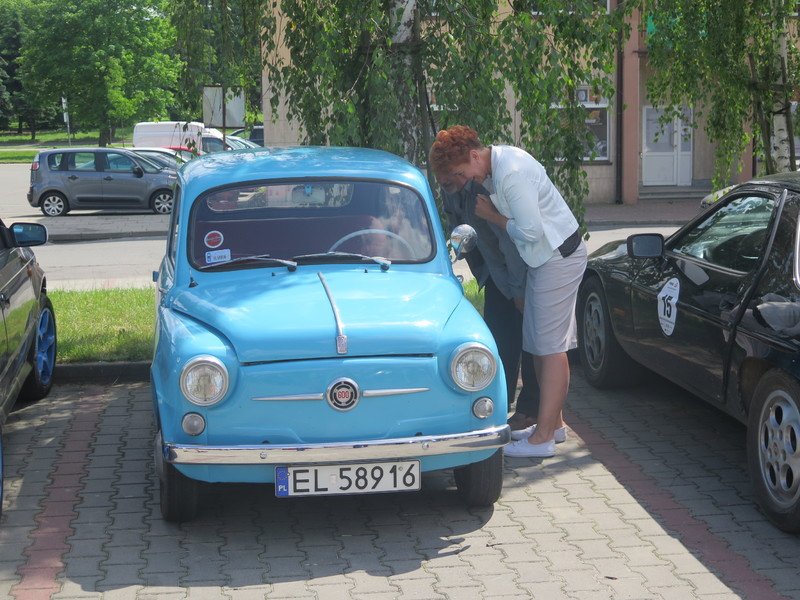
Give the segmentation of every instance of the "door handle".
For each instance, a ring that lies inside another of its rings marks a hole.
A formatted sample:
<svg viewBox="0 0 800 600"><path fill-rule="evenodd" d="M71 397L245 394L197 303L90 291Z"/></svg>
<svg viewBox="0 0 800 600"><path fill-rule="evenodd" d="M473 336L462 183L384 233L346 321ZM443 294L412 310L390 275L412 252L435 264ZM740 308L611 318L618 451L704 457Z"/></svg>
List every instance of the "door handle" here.
<svg viewBox="0 0 800 600"><path fill-rule="evenodd" d="M70 180L74 180L78 179L78 177L74 175L72 175L67 178Z"/></svg>
<svg viewBox="0 0 800 600"><path fill-rule="evenodd" d="M110 176L107 176L103 178L106 181L110 181L114 179Z"/></svg>

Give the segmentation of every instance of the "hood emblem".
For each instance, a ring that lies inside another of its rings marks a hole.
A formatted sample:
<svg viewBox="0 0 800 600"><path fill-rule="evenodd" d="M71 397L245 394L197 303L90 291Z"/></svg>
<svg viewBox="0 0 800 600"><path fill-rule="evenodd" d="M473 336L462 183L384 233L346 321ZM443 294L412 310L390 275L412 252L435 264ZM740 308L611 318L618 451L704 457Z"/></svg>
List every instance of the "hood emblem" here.
<svg viewBox="0 0 800 600"><path fill-rule="evenodd" d="M353 409L358 402L360 395L359 388L355 381L348 378L340 378L331 383L328 387L326 394L327 401L335 410L342 411L347 411Z"/></svg>

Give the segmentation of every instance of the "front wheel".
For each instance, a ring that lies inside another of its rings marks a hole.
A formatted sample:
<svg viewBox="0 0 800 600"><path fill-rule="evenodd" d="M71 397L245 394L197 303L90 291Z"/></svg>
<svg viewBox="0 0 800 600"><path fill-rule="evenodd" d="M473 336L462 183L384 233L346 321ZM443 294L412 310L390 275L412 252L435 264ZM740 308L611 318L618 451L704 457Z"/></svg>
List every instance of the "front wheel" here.
<svg viewBox="0 0 800 600"><path fill-rule="evenodd" d="M160 190L155 192L151 198L150 205L154 213L159 214L167 214L171 213L173 205L173 195L171 191L167 190Z"/></svg>
<svg viewBox="0 0 800 600"><path fill-rule="evenodd" d="M160 509L164 520L168 522L184 522L192 520L198 512L199 498L199 486L197 481L187 477L181 473L172 465L164 461L162 450L162 439L160 431L156 437L154 452L155 453L156 471L159 479Z"/></svg>
<svg viewBox="0 0 800 600"><path fill-rule="evenodd" d="M57 343L56 322L52 304L48 296L42 294L41 301L41 307L29 355L29 359L32 369L25 381L20 392L20 397L27 401L36 401L45 397L52 388L56 357Z"/></svg>
<svg viewBox="0 0 800 600"><path fill-rule="evenodd" d="M747 460L756 500L768 518L781 530L793 533L800 532L800 427L800 385L796 379L778 369L766 373L758 383L750 408L747 436Z"/></svg>
<svg viewBox="0 0 800 600"><path fill-rule="evenodd" d="M498 449L495 453L488 458L481 461L460 467L454 468L454 476L458 492L467 506L484 507L493 505L500 497L503 485L503 454L502 449Z"/></svg>
<svg viewBox="0 0 800 600"><path fill-rule="evenodd" d="M583 282L579 291L576 312L578 335L578 351L587 381L596 388L606 388L618 385L626 380L630 380L631 370L635 365L618 343L613 331L604 290L598 277L590 277Z"/></svg>

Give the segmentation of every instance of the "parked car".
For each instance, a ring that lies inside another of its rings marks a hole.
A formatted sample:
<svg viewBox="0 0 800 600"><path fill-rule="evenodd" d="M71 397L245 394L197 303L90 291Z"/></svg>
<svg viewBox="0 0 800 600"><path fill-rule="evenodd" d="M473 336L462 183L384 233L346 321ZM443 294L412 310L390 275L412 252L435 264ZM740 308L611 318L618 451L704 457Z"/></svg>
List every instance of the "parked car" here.
<svg viewBox="0 0 800 600"><path fill-rule="evenodd" d="M163 167L177 171L177 169L190 159L185 158L181 151L168 148L152 147L139 147L135 148L130 148L132 152L149 160Z"/></svg>
<svg viewBox="0 0 800 600"><path fill-rule="evenodd" d="M240 149L259 148L259 145L251 141L238 136L228 135L226 139L232 147L234 149Z"/></svg>
<svg viewBox="0 0 800 600"><path fill-rule="evenodd" d="M232 132L230 135L245 138L257 145L263 147L264 145L264 129L263 125L256 125L248 129L238 129Z"/></svg>
<svg viewBox="0 0 800 600"><path fill-rule="evenodd" d="M171 212L176 174L174 170L162 167L128 150L116 148L71 148L42 151L37 154L31 165L30 187L27 198L30 205L38 208L47 216L62 216L72 210L85 209L150 209L159 215Z"/></svg>
<svg viewBox="0 0 800 600"><path fill-rule="evenodd" d="M591 255L578 300L579 353L588 382L599 388L630 381L634 361L674 382L747 425L747 458L755 496L763 511L780 529L800 532L800 325L800 264L797 256L800 203L800 173L789 173L755 180L735 187L712 207L665 240L659 234L640 234L605 245Z"/></svg>
<svg viewBox="0 0 800 600"><path fill-rule="evenodd" d="M416 167L389 153L365 149L294 147L263 153L221 153L188 163L181 169L166 253L157 276L156 344L151 369L156 424L155 455L162 515L168 521L184 521L196 515L199 482L252 482L273 484L278 497L418 490L423 472L454 468L457 489L469 505L491 505L500 495L503 481L501 448L508 440L506 385L492 335L455 278L432 194L424 175ZM470 241L458 234L458 248Z"/></svg>
<svg viewBox="0 0 800 600"><path fill-rule="evenodd" d="M2 497L3 451L2 426L18 398L28 401L38 400L48 394L52 385L55 366L56 346L56 323L53 308L47 293L46 278L30 247L43 244L47 241L47 230L43 225L31 223L16 223L7 228L0 220L0 292L3 350L0 354L0 512L2 508Z"/></svg>

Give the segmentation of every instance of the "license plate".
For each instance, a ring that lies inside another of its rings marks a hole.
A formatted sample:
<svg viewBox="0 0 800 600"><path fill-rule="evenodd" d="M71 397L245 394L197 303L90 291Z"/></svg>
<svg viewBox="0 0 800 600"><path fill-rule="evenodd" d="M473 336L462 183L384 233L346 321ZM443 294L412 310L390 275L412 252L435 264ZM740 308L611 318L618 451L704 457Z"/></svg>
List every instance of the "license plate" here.
<svg viewBox="0 0 800 600"><path fill-rule="evenodd" d="M363 463L336 465L320 465L296 467L276 466L275 477L275 493L277 497L298 496L372 493L420 490L420 470L419 461L401 461L397 462Z"/></svg>

